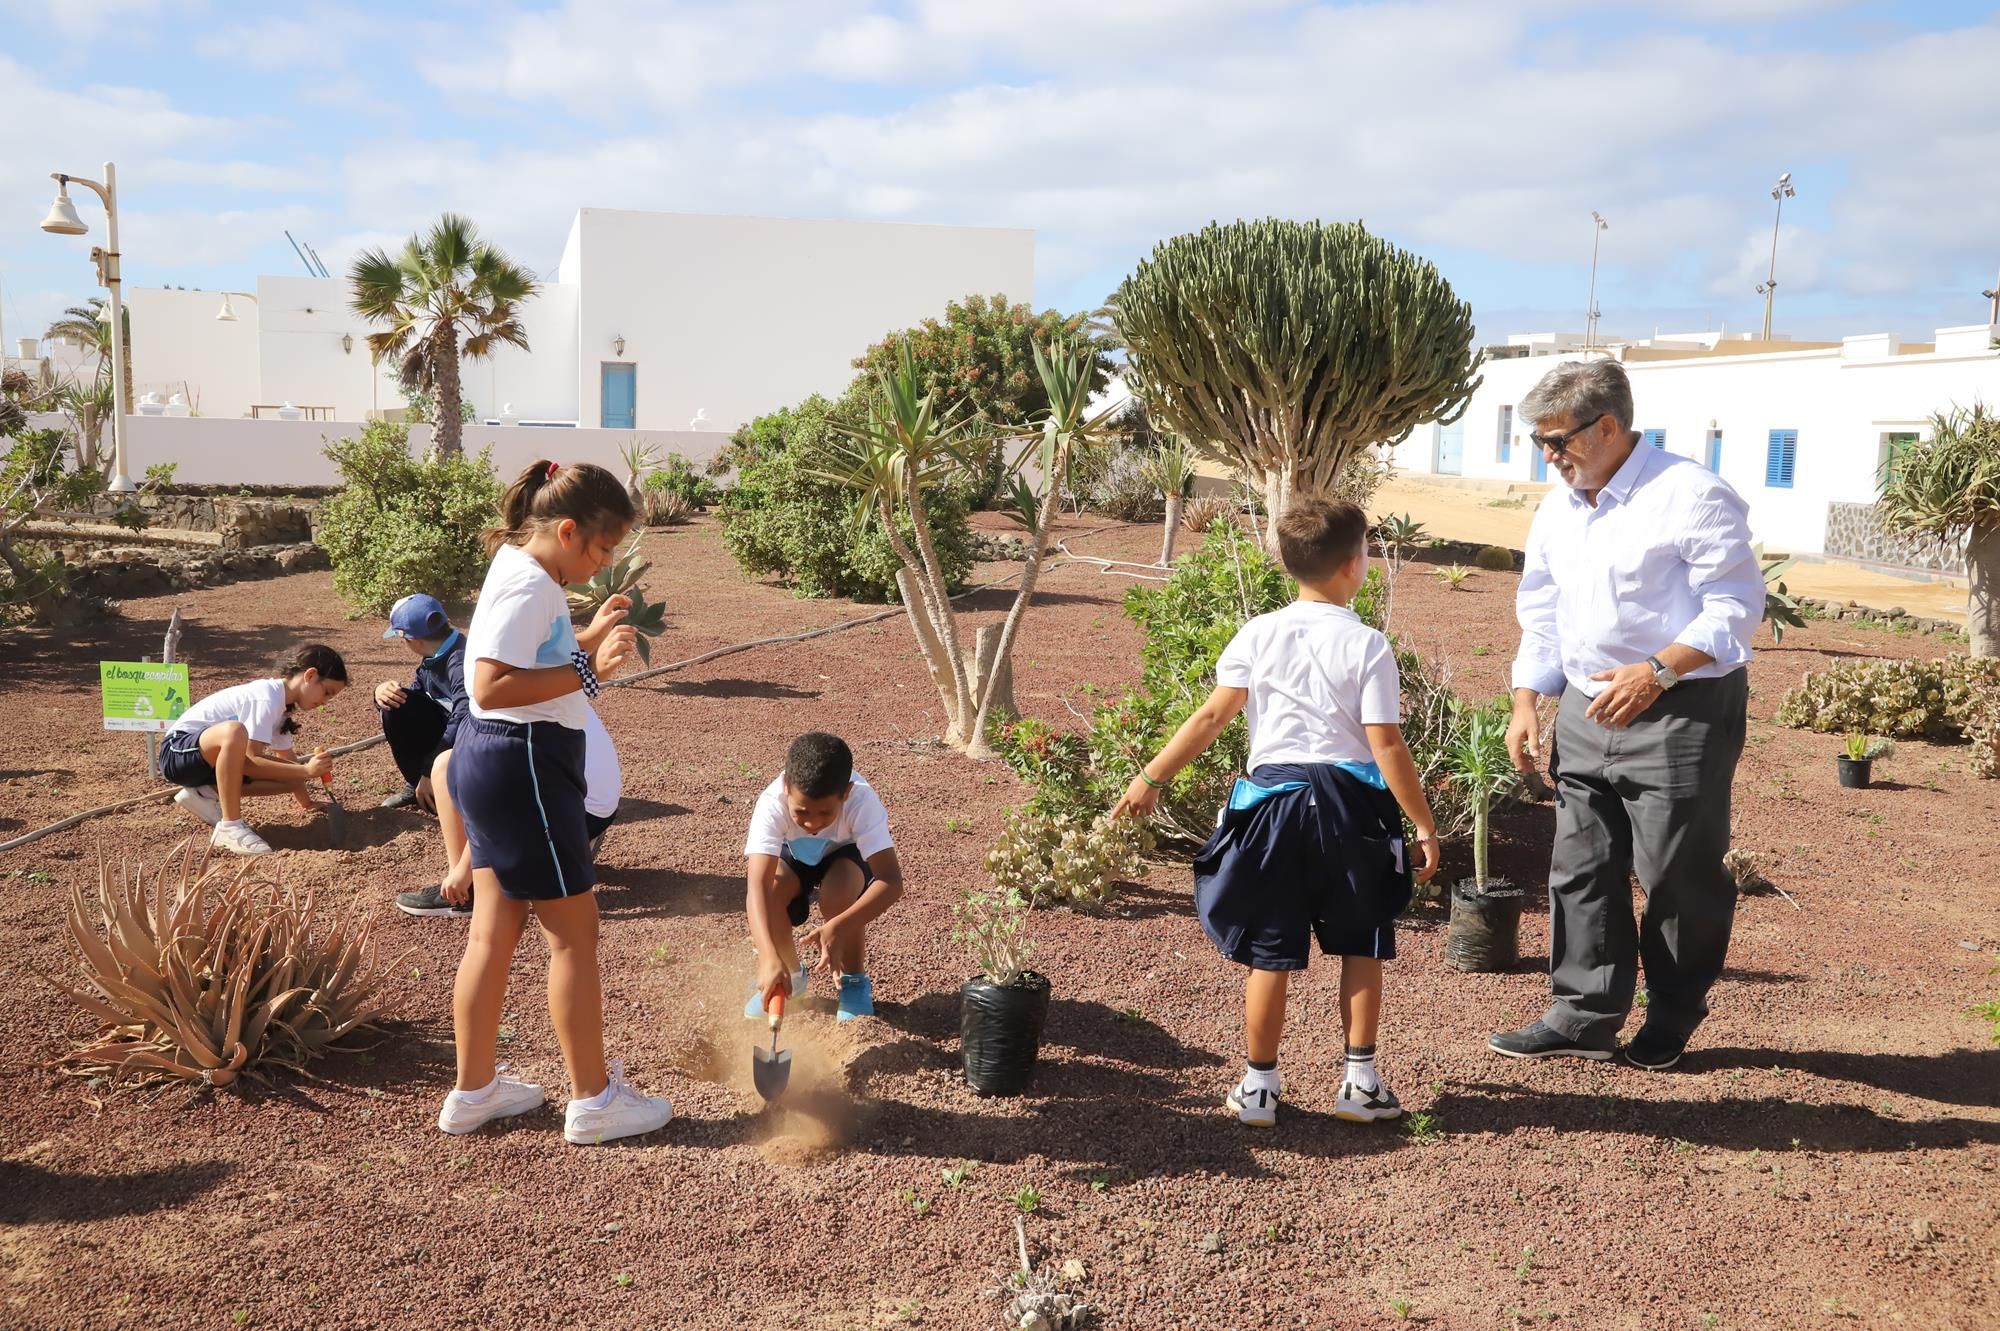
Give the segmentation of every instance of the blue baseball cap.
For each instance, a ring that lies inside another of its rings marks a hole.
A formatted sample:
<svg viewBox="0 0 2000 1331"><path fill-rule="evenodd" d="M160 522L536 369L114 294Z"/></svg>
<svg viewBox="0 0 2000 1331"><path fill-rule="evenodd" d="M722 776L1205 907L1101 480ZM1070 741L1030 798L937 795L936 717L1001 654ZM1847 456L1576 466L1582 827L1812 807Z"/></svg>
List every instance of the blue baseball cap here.
<svg viewBox="0 0 2000 1331"><path fill-rule="evenodd" d="M389 616L390 627L384 633L383 638L434 639L445 637L450 628L449 618L441 603L434 597L424 594L412 594L394 603Z"/></svg>

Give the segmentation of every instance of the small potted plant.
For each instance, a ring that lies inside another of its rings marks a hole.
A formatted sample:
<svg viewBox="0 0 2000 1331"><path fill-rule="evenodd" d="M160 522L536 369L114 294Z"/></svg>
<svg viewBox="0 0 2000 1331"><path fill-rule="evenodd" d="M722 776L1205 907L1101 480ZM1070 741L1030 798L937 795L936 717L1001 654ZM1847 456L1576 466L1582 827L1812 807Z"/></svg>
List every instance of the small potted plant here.
<svg viewBox="0 0 2000 1331"><path fill-rule="evenodd" d="M1886 739L1873 739L1860 731L1852 731L1846 736L1844 753L1837 758L1839 785L1844 788L1861 789L1870 787L1872 777L1872 764L1876 759L1888 757L1893 750L1893 743Z"/></svg>
<svg viewBox="0 0 2000 1331"><path fill-rule="evenodd" d="M1502 971L1519 961L1518 932L1524 892L1490 873L1489 841L1492 802L1517 788L1521 778L1509 756L1505 737L1510 713L1505 699L1476 708L1461 709L1446 759L1450 780L1465 789L1472 800L1474 815L1474 877L1459 882L1452 890L1450 928L1445 951L1446 962L1463 971Z"/></svg>
<svg viewBox="0 0 2000 1331"><path fill-rule="evenodd" d="M1025 930L1030 903L1019 890L973 891L954 911L957 924L952 936L966 945L979 972L961 986L961 1037L964 1074L968 1084L980 1095L1013 1095L1025 1091L1035 1069L1051 991L1049 979L1027 968L1035 949Z"/></svg>

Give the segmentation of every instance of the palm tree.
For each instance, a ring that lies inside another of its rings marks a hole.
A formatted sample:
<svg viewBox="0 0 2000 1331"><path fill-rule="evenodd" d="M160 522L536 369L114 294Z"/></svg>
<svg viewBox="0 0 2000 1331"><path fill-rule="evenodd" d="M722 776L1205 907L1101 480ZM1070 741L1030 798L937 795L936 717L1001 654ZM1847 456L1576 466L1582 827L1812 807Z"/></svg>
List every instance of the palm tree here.
<svg viewBox="0 0 2000 1331"><path fill-rule="evenodd" d="M397 257L379 248L363 252L350 266L351 309L385 328L366 337L372 357L400 359L400 381L406 390L428 392L435 399L434 442L440 455L458 455L462 448L460 357L483 358L502 343L526 350L529 344L517 308L538 289L532 273L480 238L474 223L460 214L444 213L426 236L413 236Z"/></svg>
<svg viewBox="0 0 2000 1331"><path fill-rule="evenodd" d="M1947 547L1963 541L1969 582L1968 627L1969 651L1972 656L2000 656L2000 413L1975 402L1972 407L1934 415L1927 433L1898 450L1882 476L1881 520L1886 530L1925 536Z"/></svg>
<svg viewBox="0 0 2000 1331"><path fill-rule="evenodd" d="M60 317L50 323L43 335L47 338L65 338L95 349L99 355L98 376L104 379L110 379L112 344L109 322L104 315L105 297L90 297L87 307L67 307ZM129 307L121 306L124 382L123 415L133 415L134 381L132 370L132 345Z"/></svg>

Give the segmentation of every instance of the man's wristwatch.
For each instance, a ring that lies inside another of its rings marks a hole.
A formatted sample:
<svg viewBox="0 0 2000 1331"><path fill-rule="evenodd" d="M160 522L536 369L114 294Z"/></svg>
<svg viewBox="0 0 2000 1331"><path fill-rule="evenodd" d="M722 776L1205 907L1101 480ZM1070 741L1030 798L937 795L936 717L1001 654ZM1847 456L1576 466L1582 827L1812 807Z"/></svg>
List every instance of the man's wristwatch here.
<svg viewBox="0 0 2000 1331"><path fill-rule="evenodd" d="M1645 660L1652 670L1655 683L1663 692L1669 690L1678 682L1679 676L1675 671L1660 661L1657 656L1650 656Z"/></svg>

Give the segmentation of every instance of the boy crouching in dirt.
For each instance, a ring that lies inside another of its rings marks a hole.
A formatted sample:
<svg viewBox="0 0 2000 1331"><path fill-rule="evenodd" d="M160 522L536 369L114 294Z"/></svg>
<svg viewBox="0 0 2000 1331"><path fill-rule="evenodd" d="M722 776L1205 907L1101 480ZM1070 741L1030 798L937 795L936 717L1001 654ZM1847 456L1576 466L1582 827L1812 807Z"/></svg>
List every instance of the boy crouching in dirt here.
<svg viewBox="0 0 2000 1331"><path fill-rule="evenodd" d="M871 980L866 972L866 927L899 899L904 887L883 804L871 786L854 771L850 746L833 734L814 732L799 736L789 748L784 771L757 799L746 843L748 922L758 959L755 987L745 1009L746 1018L763 1018L766 1001L781 994L803 996L809 975L798 963L798 943L821 948L815 971L838 976L837 1020L874 1015ZM805 924L816 899L822 922L795 942L792 929Z"/></svg>

